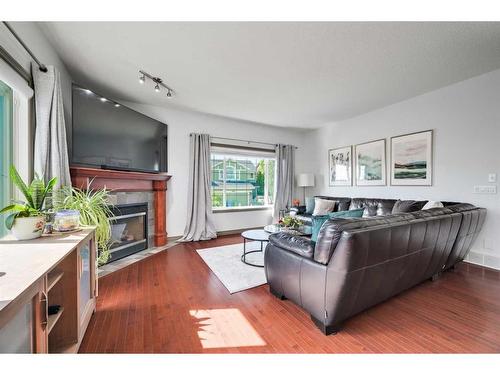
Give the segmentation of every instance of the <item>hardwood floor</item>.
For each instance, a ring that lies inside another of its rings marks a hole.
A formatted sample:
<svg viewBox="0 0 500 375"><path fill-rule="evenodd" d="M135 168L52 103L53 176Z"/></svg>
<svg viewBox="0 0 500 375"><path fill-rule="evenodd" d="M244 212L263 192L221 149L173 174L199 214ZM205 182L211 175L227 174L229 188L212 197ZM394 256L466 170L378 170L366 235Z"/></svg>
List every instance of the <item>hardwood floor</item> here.
<svg viewBox="0 0 500 375"><path fill-rule="evenodd" d="M323 336L310 320L309 315L290 301L280 301L270 294L267 285L230 295L197 254L196 249L232 244L242 240L237 234L203 242L181 244L104 277L100 279L98 305L80 349L82 353L347 353L465 353L500 352L500 272L465 264L460 264L455 271L447 272L437 281L424 283L352 318L345 323L341 332L333 336Z"/></svg>

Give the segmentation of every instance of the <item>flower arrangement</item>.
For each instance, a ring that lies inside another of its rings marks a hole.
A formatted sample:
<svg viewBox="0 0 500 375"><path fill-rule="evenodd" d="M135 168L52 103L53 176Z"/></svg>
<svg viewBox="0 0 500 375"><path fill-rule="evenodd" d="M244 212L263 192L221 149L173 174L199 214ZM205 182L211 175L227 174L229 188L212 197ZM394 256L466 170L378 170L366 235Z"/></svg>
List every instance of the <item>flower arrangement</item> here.
<svg viewBox="0 0 500 375"><path fill-rule="evenodd" d="M296 229L300 227L303 224L301 220L293 216L289 216L289 215L281 219L280 224L288 228Z"/></svg>

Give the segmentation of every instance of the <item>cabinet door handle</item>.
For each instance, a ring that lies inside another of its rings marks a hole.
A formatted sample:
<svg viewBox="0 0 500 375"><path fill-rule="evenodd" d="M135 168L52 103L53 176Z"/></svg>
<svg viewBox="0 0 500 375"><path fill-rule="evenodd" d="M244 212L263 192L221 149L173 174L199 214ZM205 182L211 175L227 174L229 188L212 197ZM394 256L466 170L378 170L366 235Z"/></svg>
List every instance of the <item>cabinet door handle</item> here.
<svg viewBox="0 0 500 375"><path fill-rule="evenodd" d="M48 300L47 295L43 290L41 293L42 297L41 297L40 301L42 304L42 319L41 324L44 329L47 326L48 322Z"/></svg>

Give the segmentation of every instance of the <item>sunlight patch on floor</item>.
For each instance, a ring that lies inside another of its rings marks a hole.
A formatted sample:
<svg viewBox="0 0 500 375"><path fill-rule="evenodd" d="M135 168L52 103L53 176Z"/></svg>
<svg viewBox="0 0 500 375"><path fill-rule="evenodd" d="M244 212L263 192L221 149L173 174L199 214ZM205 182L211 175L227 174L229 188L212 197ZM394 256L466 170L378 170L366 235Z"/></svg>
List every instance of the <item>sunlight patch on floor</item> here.
<svg viewBox="0 0 500 375"><path fill-rule="evenodd" d="M259 346L265 346L266 344L260 336L240 311L234 308L226 309L190 310L190 315L198 320L199 328L198 335L203 348L223 348L236 347Z"/></svg>

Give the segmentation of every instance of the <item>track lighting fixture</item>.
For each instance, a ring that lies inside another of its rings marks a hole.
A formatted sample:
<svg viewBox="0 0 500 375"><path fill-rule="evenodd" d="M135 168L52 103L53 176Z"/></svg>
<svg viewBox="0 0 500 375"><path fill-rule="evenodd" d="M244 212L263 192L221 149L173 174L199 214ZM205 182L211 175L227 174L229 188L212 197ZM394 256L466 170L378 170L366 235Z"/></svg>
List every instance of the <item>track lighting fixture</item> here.
<svg viewBox="0 0 500 375"><path fill-rule="evenodd" d="M119 106L120 108L120 104L116 103L115 102L114 107L118 108Z"/></svg>
<svg viewBox="0 0 500 375"><path fill-rule="evenodd" d="M167 91L167 97L171 98L174 94L174 90L168 86L163 82L162 78L153 76L146 72L141 70L139 70L140 75L139 82L144 85L147 77L149 79L155 84L154 89L157 93L161 91L161 87L165 88Z"/></svg>
<svg viewBox="0 0 500 375"><path fill-rule="evenodd" d="M108 100L106 98L102 97L100 99L101 102L105 102Z"/></svg>

